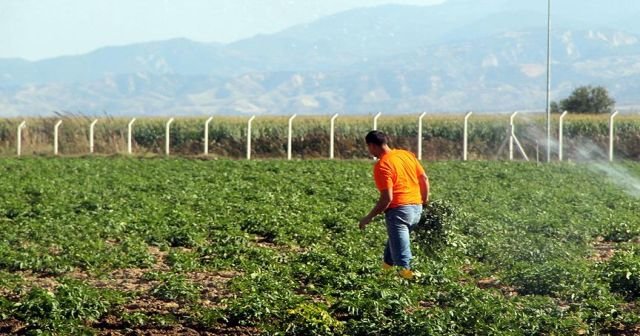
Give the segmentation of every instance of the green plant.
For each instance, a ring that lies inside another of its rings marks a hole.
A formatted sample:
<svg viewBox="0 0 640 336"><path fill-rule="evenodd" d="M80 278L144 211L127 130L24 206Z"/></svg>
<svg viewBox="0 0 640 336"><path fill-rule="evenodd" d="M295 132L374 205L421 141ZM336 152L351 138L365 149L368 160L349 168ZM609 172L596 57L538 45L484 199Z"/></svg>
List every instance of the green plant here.
<svg viewBox="0 0 640 336"><path fill-rule="evenodd" d="M83 321L97 320L110 309L113 304L121 302L119 296L102 292L75 281L66 280L52 292L36 287L32 288L21 301L15 304L13 313L21 320L25 321L31 330L47 330L52 331L63 330L84 330Z"/></svg>
<svg viewBox="0 0 640 336"><path fill-rule="evenodd" d="M174 274L160 276L160 283L156 286L152 288L150 292L153 296L163 300L187 302L193 301L198 297L200 289L197 285L192 283L183 276Z"/></svg>
<svg viewBox="0 0 640 336"><path fill-rule="evenodd" d="M587 264L578 260L566 261L558 261L554 260L538 264L519 263L515 265L513 269L509 270L506 278L507 282L516 287L519 294L526 295L547 295L555 297L565 297L574 295L584 287L596 275L590 271Z"/></svg>
<svg viewBox="0 0 640 336"><path fill-rule="evenodd" d="M604 270L605 278L609 281L612 291L619 293L632 300L640 296L640 254L639 250L634 248L630 250L617 252L614 256L607 264Z"/></svg>
<svg viewBox="0 0 640 336"><path fill-rule="evenodd" d="M633 240L635 238L640 237L640 226L632 224L628 222L614 222L607 228L607 232L604 237L605 241L618 242L624 242Z"/></svg>
<svg viewBox="0 0 640 336"><path fill-rule="evenodd" d="M274 331L278 331L282 330L283 334L290 335L338 335L344 333L344 327L343 323L335 319L322 304L302 303L294 308L287 310L287 314L284 318L282 322L278 324Z"/></svg>

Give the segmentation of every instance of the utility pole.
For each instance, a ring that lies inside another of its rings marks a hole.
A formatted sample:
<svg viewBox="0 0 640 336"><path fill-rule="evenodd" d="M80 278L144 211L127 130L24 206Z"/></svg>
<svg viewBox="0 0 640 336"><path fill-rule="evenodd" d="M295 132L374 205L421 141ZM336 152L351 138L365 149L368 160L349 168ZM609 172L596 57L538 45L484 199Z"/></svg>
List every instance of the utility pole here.
<svg viewBox="0 0 640 336"><path fill-rule="evenodd" d="M551 0L548 0L547 42L547 78L546 101L546 129L547 133L546 148L546 162L551 162L551 102L550 98L551 84Z"/></svg>

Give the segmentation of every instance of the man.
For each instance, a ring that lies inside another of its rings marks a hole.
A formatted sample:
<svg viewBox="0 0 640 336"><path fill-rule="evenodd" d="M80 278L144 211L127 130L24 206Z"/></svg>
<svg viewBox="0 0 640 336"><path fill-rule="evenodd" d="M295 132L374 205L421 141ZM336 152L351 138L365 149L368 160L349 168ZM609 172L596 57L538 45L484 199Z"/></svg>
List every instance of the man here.
<svg viewBox="0 0 640 336"><path fill-rule="evenodd" d="M401 267L399 274L406 279L412 279L414 275L410 268L410 262L412 258L410 247L410 233L419 220L422 212L422 207L429 201L429 180L423 168L413 153L403 150L395 150L390 148L388 144L388 137L382 132L374 130L368 133L365 138L369 153L379 159L373 170L374 181L380 193L378 201L369 213L360 220L359 227L364 230L367 225L379 214L384 212L388 238L384 252L383 261L383 269L390 269L394 266Z"/></svg>

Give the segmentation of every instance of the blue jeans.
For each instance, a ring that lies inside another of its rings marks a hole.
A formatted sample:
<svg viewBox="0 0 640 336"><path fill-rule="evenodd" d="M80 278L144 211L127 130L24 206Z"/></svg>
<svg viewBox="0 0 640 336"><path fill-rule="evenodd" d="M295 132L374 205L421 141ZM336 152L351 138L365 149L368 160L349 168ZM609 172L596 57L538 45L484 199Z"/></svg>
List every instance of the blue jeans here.
<svg viewBox="0 0 640 336"><path fill-rule="evenodd" d="M409 269L412 256L410 246L410 232L414 229L416 224L419 222L422 211L422 205L407 205L389 209L385 212L385 216L388 238L384 252L384 263L391 265L398 266Z"/></svg>

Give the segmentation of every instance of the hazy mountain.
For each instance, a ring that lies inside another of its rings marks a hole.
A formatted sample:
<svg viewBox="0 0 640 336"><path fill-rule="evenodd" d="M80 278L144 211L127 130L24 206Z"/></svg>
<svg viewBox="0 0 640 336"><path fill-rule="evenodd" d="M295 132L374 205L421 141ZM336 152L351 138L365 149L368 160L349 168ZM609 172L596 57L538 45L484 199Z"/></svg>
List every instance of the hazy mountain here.
<svg viewBox="0 0 640 336"><path fill-rule="evenodd" d="M51 113L54 109L88 113L135 114L286 113L366 113L378 110L401 113L429 110L444 111L530 109L544 107L546 47L546 1L450 0L438 6L408 6L390 5L346 11L270 35L263 35L225 45L178 39L99 49L86 55L68 56L34 62L17 59L0 59L0 111L7 115ZM618 0L605 8L600 0L554 0L553 57L553 94L557 97L568 94L575 86L589 84L606 85L621 104L638 104L635 93L640 86L640 27L633 14L638 12L635 0Z"/></svg>

